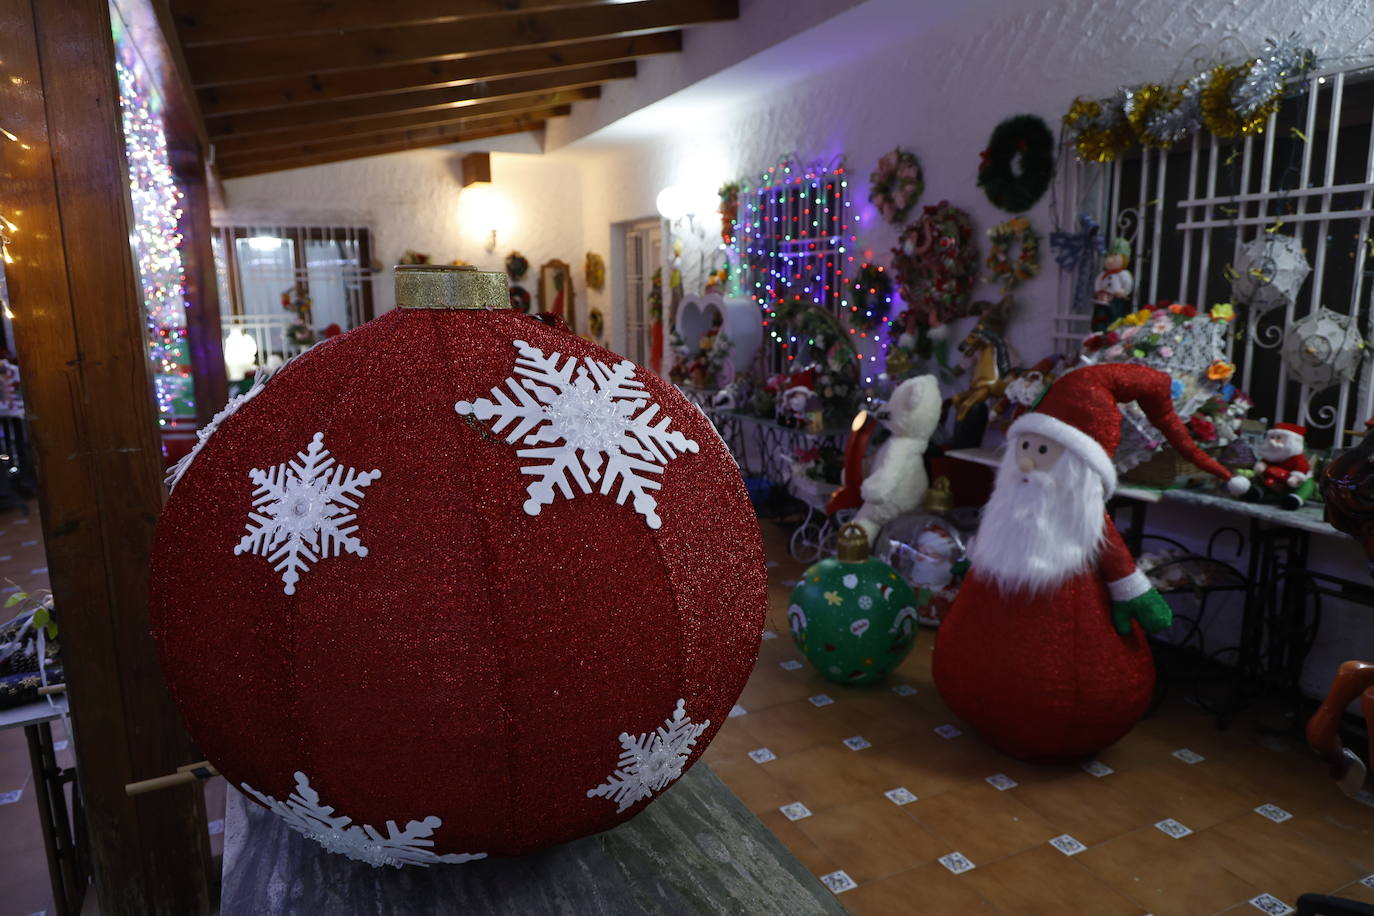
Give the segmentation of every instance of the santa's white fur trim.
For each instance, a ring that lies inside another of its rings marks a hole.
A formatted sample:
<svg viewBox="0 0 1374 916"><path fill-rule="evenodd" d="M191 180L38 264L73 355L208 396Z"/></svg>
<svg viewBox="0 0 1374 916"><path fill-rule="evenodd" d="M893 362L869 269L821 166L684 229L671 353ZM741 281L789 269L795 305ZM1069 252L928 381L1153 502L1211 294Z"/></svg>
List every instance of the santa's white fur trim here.
<svg viewBox="0 0 1374 916"><path fill-rule="evenodd" d="M1102 478L1074 452L1066 451L1048 471L1021 472L1017 466L1017 456L1008 450L1002 456L993 493L983 511L978 531L967 549L974 573L993 581L1006 592L1040 593L1087 569L1099 557L1106 532L1104 509L1105 492Z"/></svg>
<svg viewBox="0 0 1374 916"><path fill-rule="evenodd" d="M1239 475L1235 475L1226 481L1226 488L1229 493L1234 496L1240 496L1245 494L1251 487L1251 481L1246 477Z"/></svg>
<svg viewBox="0 0 1374 916"><path fill-rule="evenodd" d="M1056 441L1081 458L1102 479L1105 493L1108 497L1114 492L1117 481L1116 471L1112 459L1098 442L1077 428L1045 413L1030 412L1017 419L1008 429L1007 438L1009 445L1016 436L1027 433L1037 434Z"/></svg>
<svg viewBox="0 0 1374 916"><path fill-rule="evenodd" d="M1110 596L1113 601L1127 601L1146 593L1152 587L1150 582L1144 573L1137 568L1129 575L1120 579L1107 583Z"/></svg>

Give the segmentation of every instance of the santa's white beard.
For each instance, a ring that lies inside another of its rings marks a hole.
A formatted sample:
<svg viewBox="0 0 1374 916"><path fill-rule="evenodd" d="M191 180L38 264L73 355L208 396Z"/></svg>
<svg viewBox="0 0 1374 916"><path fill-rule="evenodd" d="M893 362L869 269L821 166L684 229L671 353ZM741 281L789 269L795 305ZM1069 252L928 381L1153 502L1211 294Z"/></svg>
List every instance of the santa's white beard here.
<svg viewBox="0 0 1374 916"><path fill-rule="evenodd" d="M993 493L982 514L978 530L968 549L972 571L995 582L1002 590L1035 592L1053 587L1089 566L1098 556L1104 537L1105 494L1102 479L1079 457L1066 449L1048 471L1023 472L1017 468L1018 456L1010 446L1001 461Z"/></svg>

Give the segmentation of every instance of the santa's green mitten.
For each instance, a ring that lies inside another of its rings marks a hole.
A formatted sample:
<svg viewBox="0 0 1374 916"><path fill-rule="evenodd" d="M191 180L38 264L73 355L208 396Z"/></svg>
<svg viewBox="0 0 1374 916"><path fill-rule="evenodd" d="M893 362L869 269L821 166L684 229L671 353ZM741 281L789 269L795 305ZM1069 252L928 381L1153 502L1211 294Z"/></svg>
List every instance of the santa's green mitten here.
<svg viewBox="0 0 1374 916"><path fill-rule="evenodd" d="M1129 635L1131 631L1131 623L1133 619L1139 621L1146 633L1154 633L1170 627L1172 620L1172 610L1157 589L1151 587L1141 595L1125 600L1113 601L1111 611L1113 622L1120 635Z"/></svg>

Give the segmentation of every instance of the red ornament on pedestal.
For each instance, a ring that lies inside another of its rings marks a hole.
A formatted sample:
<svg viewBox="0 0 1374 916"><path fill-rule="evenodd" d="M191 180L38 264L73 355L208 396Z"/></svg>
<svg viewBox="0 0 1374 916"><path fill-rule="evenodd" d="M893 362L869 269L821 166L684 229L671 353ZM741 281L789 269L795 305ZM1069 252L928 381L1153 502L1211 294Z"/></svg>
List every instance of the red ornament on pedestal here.
<svg viewBox="0 0 1374 916"><path fill-rule="evenodd" d="M463 861L476 855L516 855L606 829L634 815L695 761L731 710L756 658L767 597L758 528L735 464L707 419L669 384L603 349L510 308L504 275L449 268L397 268L397 310L307 351L225 408L173 476L175 489L158 524L151 583L153 628L168 683L197 744L226 777L327 848L378 865Z"/></svg>

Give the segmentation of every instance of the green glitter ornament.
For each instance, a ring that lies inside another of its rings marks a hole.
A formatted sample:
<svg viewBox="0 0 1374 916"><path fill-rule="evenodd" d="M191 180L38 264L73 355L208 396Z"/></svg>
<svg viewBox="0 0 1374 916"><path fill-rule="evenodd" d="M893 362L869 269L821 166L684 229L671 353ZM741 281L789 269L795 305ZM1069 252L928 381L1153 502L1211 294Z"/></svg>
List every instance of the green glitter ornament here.
<svg viewBox="0 0 1374 916"><path fill-rule="evenodd" d="M918 627L915 594L890 565L870 556L867 537L858 525L844 525L838 537L838 557L822 560L807 569L792 592L788 614L794 641L820 673L829 679L848 684L874 684L902 662L913 646Z"/></svg>

